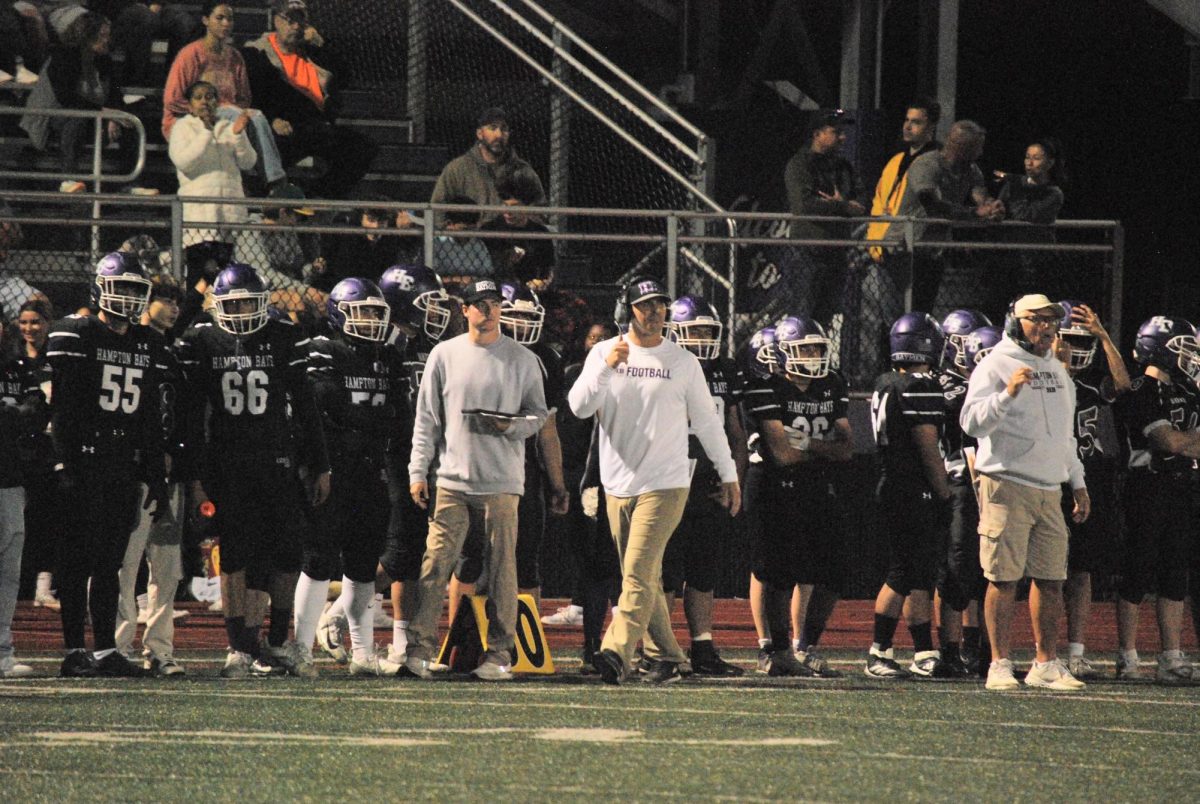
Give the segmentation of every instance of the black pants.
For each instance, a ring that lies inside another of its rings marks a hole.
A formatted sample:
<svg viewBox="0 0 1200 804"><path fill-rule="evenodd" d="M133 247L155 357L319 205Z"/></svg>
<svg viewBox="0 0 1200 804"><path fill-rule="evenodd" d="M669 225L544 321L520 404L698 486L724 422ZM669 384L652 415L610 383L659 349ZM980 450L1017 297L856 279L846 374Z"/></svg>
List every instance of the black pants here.
<svg viewBox="0 0 1200 804"><path fill-rule="evenodd" d="M62 491L62 509L66 520L60 536L57 582L65 647L69 650L85 648L85 624L90 612L95 650L115 648L115 628L119 590L118 575L132 530L136 525L141 486L134 480L117 478L97 469L73 472Z"/></svg>
<svg viewBox="0 0 1200 804"><path fill-rule="evenodd" d="M295 125L292 135L276 138L285 167L290 166L308 156L318 157L328 165L325 174L308 185L308 196L316 198L345 198L371 166L378 149L370 139L353 129L324 122L308 122Z"/></svg>
<svg viewBox="0 0 1200 804"><path fill-rule="evenodd" d="M331 494L326 502L314 510L314 526L308 529L304 545L304 573L317 580L329 580L337 571L340 559L341 571L352 581L365 583L373 581L385 543L390 510L386 482L380 477L381 467L365 462L351 471L339 466L331 476Z"/></svg>

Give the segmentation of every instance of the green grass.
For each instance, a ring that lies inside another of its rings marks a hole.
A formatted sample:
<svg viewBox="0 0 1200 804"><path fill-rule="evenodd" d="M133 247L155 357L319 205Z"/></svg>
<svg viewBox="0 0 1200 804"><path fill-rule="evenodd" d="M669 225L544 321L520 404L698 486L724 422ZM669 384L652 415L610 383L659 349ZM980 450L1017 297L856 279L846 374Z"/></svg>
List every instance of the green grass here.
<svg viewBox="0 0 1200 804"><path fill-rule="evenodd" d="M62 681L50 678L0 681L0 785L6 801L53 800L211 801L354 800L703 800L1088 799L1191 800L1200 782L1200 688L1165 689L1143 684L1095 683L1082 693L987 693L975 683L881 683L862 678L855 666L841 682L771 681L761 676L730 682L686 681L668 688L607 687L568 668L553 678L492 685L462 680L412 681L355 679L327 663L317 681L282 679L224 682L214 677L215 665L190 661L188 678L172 682L132 680Z"/></svg>

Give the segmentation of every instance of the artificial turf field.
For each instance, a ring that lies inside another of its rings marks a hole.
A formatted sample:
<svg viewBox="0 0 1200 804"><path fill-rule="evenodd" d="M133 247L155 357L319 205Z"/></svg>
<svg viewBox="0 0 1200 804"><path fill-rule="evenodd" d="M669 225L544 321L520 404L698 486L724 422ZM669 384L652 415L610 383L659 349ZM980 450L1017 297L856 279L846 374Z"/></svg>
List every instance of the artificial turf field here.
<svg viewBox="0 0 1200 804"><path fill-rule="evenodd" d="M427 681L354 678L323 660L320 679L219 680L217 655L188 661L189 677L175 681L37 679L0 681L0 785L6 801L131 800L143 801L432 800L843 800L933 799L1195 800L1200 778L1200 687L1166 689L1143 683L1094 682L1083 693L988 693L976 682L877 683L861 676L857 656L843 655L846 679L822 682L751 675L734 681L686 680L662 689L633 683L611 688L578 673L578 664L566 659L556 676L495 685L455 678Z"/></svg>

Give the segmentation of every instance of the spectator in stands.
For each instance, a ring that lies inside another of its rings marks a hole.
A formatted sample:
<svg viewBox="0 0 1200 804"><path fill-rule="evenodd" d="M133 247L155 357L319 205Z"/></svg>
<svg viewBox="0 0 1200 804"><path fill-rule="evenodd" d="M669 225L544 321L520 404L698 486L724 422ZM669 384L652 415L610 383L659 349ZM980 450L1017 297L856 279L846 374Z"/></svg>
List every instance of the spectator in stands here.
<svg viewBox="0 0 1200 804"><path fill-rule="evenodd" d="M262 112L252 106L250 85L243 56L232 44L234 13L231 4L208 0L201 5L201 17L205 31L203 38L189 44L180 51L171 66L164 91L162 133L167 141L177 119L190 113L184 91L196 81L202 79L214 84L218 93L217 118L234 121L246 110L251 114L248 134L259 158L258 171L269 190L285 182L286 176L270 122Z"/></svg>
<svg viewBox="0 0 1200 804"><path fill-rule="evenodd" d="M528 162L518 156L510 145L510 129L507 113L500 107L489 107L480 114L477 121L476 142L467 152L448 163L437 180L430 203L462 203L451 199L466 198L479 205L500 205L504 200L498 190L498 180L503 175L523 177L536 191L530 190L531 205L542 205L547 202L540 179ZM485 223L496 217L495 213L485 213L483 219Z"/></svg>
<svg viewBox="0 0 1200 804"><path fill-rule="evenodd" d="M1048 137L1032 142L1025 151L1023 175L994 171L995 176L1003 181L997 197L1005 206L1007 220L1035 224L1027 228L1004 229L1005 240L1022 243L1052 243L1056 241L1055 230L1048 225L1055 223L1064 201L1065 165L1061 145L1056 139ZM1021 251L1005 258L1010 265L1008 292L1023 291L1060 279L1054 269L1057 255L1052 252ZM1077 291L1071 287L1057 287L1065 295Z"/></svg>
<svg viewBox="0 0 1200 804"><path fill-rule="evenodd" d="M185 44L194 39L198 29L195 19L175 3L163 3L156 0L89 0L88 6L91 10L102 14L112 22L114 49L125 52L120 81L123 86L149 87L158 85L160 78L155 75L151 56L154 40L165 39L167 43L167 59L169 63Z"/></svg>
<svg viewBox="0 0 1200 804"><path fill-rule="evenodd" d="M307 187L310 196L320 198L345 198L371 166L378 149L371 140L351 128L335 124L338 102L333 73L313 59L324 46L324 39L309 22L305 0L274 0L272 7L273 30L246 45L243 51L253 97L270 120L285 165L291 165L308 156L320 157L326 164L325 173Z"/></svg>
<svg viewBox="0 0 1200 804"><path fill-rule="evenodd" d="M785 168L784 180L791 214L848 217L864 215L866 208L858 199L863 192L853 165L840 154L846 139L845 127L855 122L841 110L819 113L814 116L806 145L789 160ZM844 248L814 247L803 251L793 269L802 271L804 275L794 278L801 286L812 285L807 307L802 312L828 325L832 314L839 311L842 281L846 273L846 257ZM820 221L791 221L791 237L798 239L841 239L850 237L849 224Z"/></svg>
<svg viewBox="0 0 1200 804"><path fill-rule="evenodd" d="M309 241L316 236L298 234L294 229L301 219L311 218L315 213L311 208L295 204L306 199L303 191L293 184L285 183L272 188L268 198L281 202L294 202L288 206L265 206L261 213L250 214L250 222L273 226L272 230L239 230L235 235L235 260L256 266L260 277L271 293L270 302L272 307L285 311L294 322L308 324L323 316L326 293L310 285L310 277L318 265L323 264L323 257L312 257L317 250Z"/></svg>
<svg viewBox="0 0 1200 804"><path fill-rule="evenodd" d="M16 318L23 304L30 300L37 299L49 304L46 295L19 276L12 274L7 267L10 249L20 245L23 239L23 233L18 223L11 220L0 220L0 312L8 321ZM0 219L12 214L12 209L6 202L0 201Z"/></svg>
<svg viewBox="0 0 1200 804"><path fill-rule="evenodd" d="M372 205L390 203L391 199L379 195L370 197L364 205L357 210L357 223L364 231L359 235L341 235L333 238L332 247L327 250L324 257L314 261L312 285L326 292L343 279L353 276L379 276L391 266L399 262L399 239L382 233L390 228L395 217L393 211L384 207Z"/></svg>
<svg viewBox="0 0 1200 804"><path fill-rule="evenodd" d="M1004 203L988 195L982 173L976 163L983 151L986 133L982 126L970 120L959 120L952 125L945 143L940 149L923 154L914 160L908 171L908 183L899 207L899 215L926 218L941 218L964 221L1001 221L1005 216ZM913 259L912 304L917 309L933 311L945 266L941 256L929 249L918 249ZM950 234L945 226L919 225L917 231L918 239L928 241L947 240Z"/></svg>
<svg viewBox="0 0 1200 804"><path fill-rule="evenodd" d="M62 512L59 504L58 481L54 472L55 460L49 435L44 432L34 437L29 445L32 458L29 462L25 485L26 494L25 529L27 539L26 564L37 573L33 606L59 610L60 604L53 590L53 571L57 541L62 521ZM44 392L50 388L50 374L45 352L50 327L54 319L53 307L43 298L29 300L21 305L16 321L21 343L19 348L20 356Z"/></svg>
<svg viewBox="0 0 1200 804"><path fill-rule="evenodd" d="M58 131L62 173L78 172L77 158L81 141L94 123L86 118L54 118L37 114L37 109L117 110L123 105L122 92L115 79L109 51L111 39L111 25L103 15L89 11L77 17L62 36L62 45L53 49L39 81L25 104L30 111L21 118L20 124L38 150L45 151L51 129ZM137 160L136 137L122 134L127 123L110 120L103 126L107 141L118 145L117 173L131 172ZM82 182L68 179L60 184L61 192L80 192L87 188ZM149 192L132 188L136 192Z"/></svg>
<svg viewBox="0 0 1200 804"><path fill-rule="evenodd" d="M217 118L218 94L215 86L206 81L197 81L187 88L190 114L174 123L169 144L169 155L176 168L179 182L179 196L212 197L212 202L189 202L184 204L184 220L209 223L244 224L249 217L245 206L220 202L222 198L244 199L240 172L254 166L256 155L246 134L251 114L244 111L234 122ZM211 282L232 256L233 230L225 229L185 227L183 238L188 269L187 285L192 287L202 275Z"/></svg>
<svg viewBox="0 0 1200 804"><path fill-rule="evenodd" d="M37 73L29 69L28 64L38 70L44 58L45 44L38 45L39 40L26 34L24 21L27 16L15 6L0 4L0 85L14 80L22 84L34 83L37 79ZM32 17L42 24L42 41L45 37L44 24L36 10L30 6Z"/></svg>
<svg viewBox="0 0 1200 804"><path fill-rule="evenodd" d="M525 283L538 279L544 279L552 273L555 261L554 241L546 239L498 239L484 239L494 267L499 275L516 277ZM527 173L506 173L499 178L496 188L503 204L510 206L530 206L535 204L541 191L540 185ZM481 230L517 234L529 232L549 233L548 227L526 213L510 213L506 212L481 225Z"/></svg>

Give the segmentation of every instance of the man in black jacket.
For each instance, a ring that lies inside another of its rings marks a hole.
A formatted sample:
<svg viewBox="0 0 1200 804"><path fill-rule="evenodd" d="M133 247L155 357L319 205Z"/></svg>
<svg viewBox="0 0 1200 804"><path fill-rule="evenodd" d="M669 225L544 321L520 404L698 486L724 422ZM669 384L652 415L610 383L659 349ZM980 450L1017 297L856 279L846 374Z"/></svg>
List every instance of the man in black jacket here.
<svg viewBox="0 0 1200 804"><path fill-rule="evenodd" d="M363 135L349 128L335 124L337 107L333 73L312 59L323 47L324 41L315 28L308 24L307 7L304 0L275 0L272 5L273 30L244 46L243 54L254 100L271 121L285 166L290 166L308 156L320 157L327 165L326 172L307 189L309 197L344 198L369 169L377 152L377 146Z"/></svg>

